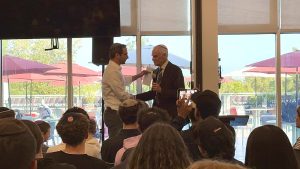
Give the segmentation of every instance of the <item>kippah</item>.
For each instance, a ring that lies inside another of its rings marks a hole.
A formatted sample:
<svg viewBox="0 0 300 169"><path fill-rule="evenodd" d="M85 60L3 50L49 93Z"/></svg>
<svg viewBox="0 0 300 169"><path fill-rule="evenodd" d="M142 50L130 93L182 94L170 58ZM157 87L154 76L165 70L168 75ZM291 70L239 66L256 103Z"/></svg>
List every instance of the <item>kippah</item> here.
<svg viewBox="0 0 300 169"><path fill-rule="evenodd" d="M130 107L134 106L138 104L138 101L133 99L128 99L124 101L123 101L120 106L125 107Z"/></svg>
<svg viewBox="0 0 300 169"><path fill-rule="evenodd" d="M12 117L13 119L15 116L15 112L12 110L4 107L0 107L2 108L0 111L0 119Z"/></svg>
<svg viewBox="0 0 300 169"><path fill-rule="evenodd" d="M24 123L18 120L14 119L0 119L0 137L2 137L6 136L22 134L23 133L28 132L28 130Z"/></svg>

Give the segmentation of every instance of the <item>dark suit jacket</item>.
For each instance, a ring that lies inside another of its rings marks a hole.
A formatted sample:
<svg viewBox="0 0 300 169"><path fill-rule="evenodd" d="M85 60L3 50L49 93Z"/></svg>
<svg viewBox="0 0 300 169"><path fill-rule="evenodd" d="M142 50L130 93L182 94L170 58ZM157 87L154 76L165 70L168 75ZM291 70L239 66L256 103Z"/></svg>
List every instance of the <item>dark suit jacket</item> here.
<svg viewBox="0 0 300 169"><path fill-rule="evenodd" d="M177 114L176 104L177 96L177 90L180 88L184 88L184 80L183 75L181 69L177 66L169 62L166 67L163 73L163 76L160 85L162 89L161 93L155 93L157 92L151 91L150 91L136 95L136 99L141 99L139 100L147 101L155 98L156 94L158 98L158 102L157 103L155 99L153 105L163 109L167 110L168 112L171 116L173 119ZM156 68L155 72L159 71Z"/></svg>

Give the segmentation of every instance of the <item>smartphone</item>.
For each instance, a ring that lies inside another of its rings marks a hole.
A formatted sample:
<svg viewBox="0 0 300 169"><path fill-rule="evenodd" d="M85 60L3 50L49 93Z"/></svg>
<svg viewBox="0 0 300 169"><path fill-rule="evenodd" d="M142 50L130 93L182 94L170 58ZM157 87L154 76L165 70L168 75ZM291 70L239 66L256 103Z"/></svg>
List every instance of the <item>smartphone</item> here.
<svg viewBox="0 0 300 169"><path fill-rule="evenodd" d="M177 98L180 99L184 97L187 99L189 99L193 93L197 92L199 90L195 89L178 89L177 92Z"/></svg>

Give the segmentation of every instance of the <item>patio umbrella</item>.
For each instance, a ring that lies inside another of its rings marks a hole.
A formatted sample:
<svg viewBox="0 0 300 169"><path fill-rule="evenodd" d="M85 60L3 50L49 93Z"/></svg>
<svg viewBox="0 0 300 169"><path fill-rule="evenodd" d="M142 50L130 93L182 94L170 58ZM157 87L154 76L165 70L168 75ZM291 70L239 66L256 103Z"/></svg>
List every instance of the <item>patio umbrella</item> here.
<svg viewBox="0 0 300 169"><path fill-rule="evenodd" d="M29 60L24 59L19 57L7 55L4 55L3 58L3 75L7 77L8 89L8 102L10 109L11 107L11 99L10 95L9 78L10 76L15 74L32 73L41 73L45 72L49 70L56 69L56 67L55 67L35 61Z"/></svg>
<svg viewBox="0 0 300 169"><path fill-rule="evenodd" d="M9 79L4 77L4 81L17 82L26 82L26 93L25 91L26 99L25 101L26 105L26 111L27 109L27 94L28 96L27 87L27 82L31 83L30 84L30 113L32 109L32 82L42 82L59 81L63 81L64 79L58 76L52 75L46 75L35 73L24 73L22 74L14 74L9 76Z"/></svg>
<svg viewBox="0 0 300 169"><path fill-rule="evenodd" d="M286 74L296 74L296 83L295 87L296 93L295 99L296 97L296 105L298 105L298 76L300 64L300 51L296 51L288 53L287 53L280 56L281 62L281 72L282 72ZM258 72L258 71L262 72L271 73L275 74L276 70L275 72L276 58L274 57L272 58L271 58L254 63L247 65L249 67L254 67L253 70L254 71ZM286 82L285 84L285 92L286 90ZM285 94L286 96L286 91Z"/></svg>
<svg viewBox="0 0 300 169"><path fill-rule="evenodd" d="M280 56L281 62L281 70L283 73L290 74L296 74L296 102L298 102L298 76L300 64L300 51L295 51L293 52L287 53ZM271 58L254 63L247 65L249 67L254 67L252 71L261 72L271 73L275 73L276 58L274 57L272 58Z"/></svg>
<svg viewBox="0 0 300 169"><path fill-rule="evenodd" d="M79 86L80 88L80 84L85 83L83 82L87 80L87 78L95 79L98 77L100 77L101 73L85 67L83 66L81 66L75 63L72 63L72 71L73 85L77 83ZM65 85L67 88L67 74L68 76L67 69L67 62L65 61L55 64L51 65L57 68L57 69L45 72L45 74L50 75L60 75L65 77ZM59 83L61 83L60 81ZM79 90L80 92L80 89Z"/></svg>

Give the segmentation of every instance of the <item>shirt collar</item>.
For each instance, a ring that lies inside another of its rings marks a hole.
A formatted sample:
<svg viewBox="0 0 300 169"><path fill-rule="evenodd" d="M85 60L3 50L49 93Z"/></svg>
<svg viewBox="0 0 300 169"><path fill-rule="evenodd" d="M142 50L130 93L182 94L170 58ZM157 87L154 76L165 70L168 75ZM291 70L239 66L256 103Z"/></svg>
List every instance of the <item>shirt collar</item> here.
<svg viewBox="0 0 300 169"><path fill-rule="evenodd" d="M169 61L167 60L160 68L163 70L165 70L166 67Z"/></svg>
<svg viewBox="0 0 300 169"><path fill-rule="evenodd" d="M121 66L114 62L115 61L109 60L109 65L112 65L110 66L116 69L121 70Z"/></svg>

